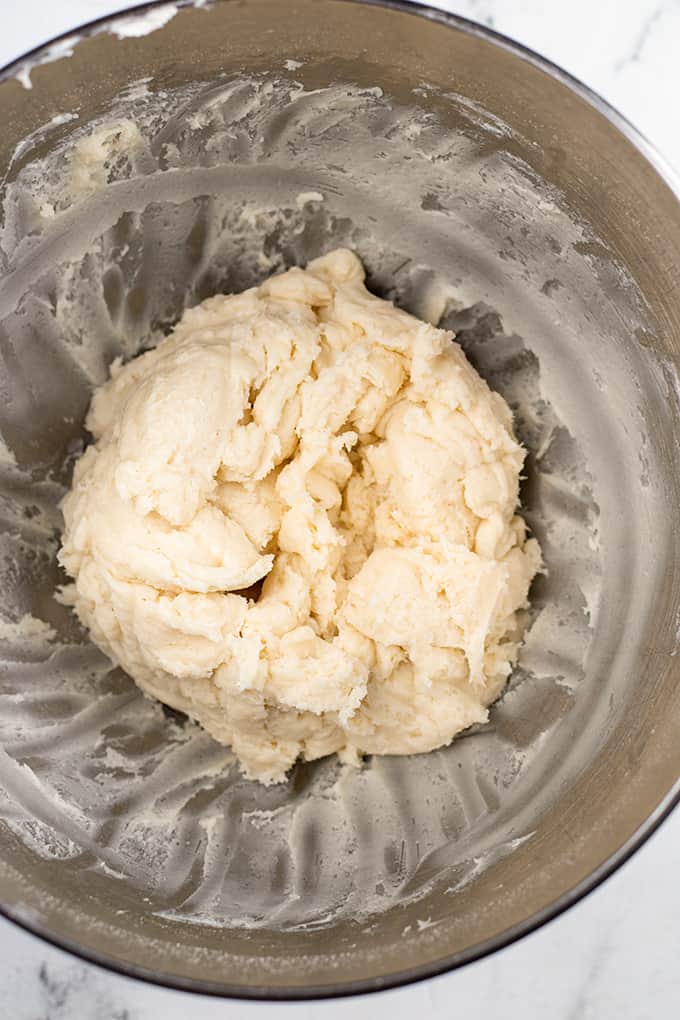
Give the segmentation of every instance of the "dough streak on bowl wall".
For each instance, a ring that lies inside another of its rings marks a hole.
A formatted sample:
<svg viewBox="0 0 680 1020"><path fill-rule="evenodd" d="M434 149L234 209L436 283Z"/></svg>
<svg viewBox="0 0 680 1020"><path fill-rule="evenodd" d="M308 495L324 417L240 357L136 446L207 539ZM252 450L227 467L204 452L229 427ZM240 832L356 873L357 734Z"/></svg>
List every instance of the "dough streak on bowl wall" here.
<svg viewBox="0 0 680 1020"><path fill-rule="evenodd" d="M611 505L620 477L632 470L632 455L611 456L616 447L599 393L602 369L593 345L590 362L562 358L554 336L564 329L577 338L587 328L582 309L593 296L576 246L591 241L587 230L560 207L558 197L539 185L527 167L503 153L509 129L492 121L493 144L480 156L478 137L484 117L461 101L470 134L443 132L435 114L389 97L348 83L309 90L283 71L158 94L149 81L132 86L92 134L63 121L50 128L56 149L42 160L24 161L7 191L1 246L13 268L0 283L2 335L23 346L24 365L31 361L32 415L21 413L21 377L1 425L9 453L1 469L21 508L3 542L9 683L3 695L0 725L8 760L2 817L34 853L121 876L145 892L151 912L217 924L295 927L377 915L389 905L422 897L435 882L452 893L523 840L557 784L574 772L577 754L600 738L607 715L607 679L578 698L587 657L596 648L591 625L599 606L603 554L598 547L598 505ZM302 265L337 246L356 250L367 268L369 288L422 318L454 331L473 365L512 407L518 438L529 452L522 502L531 531L538 537L549 574L537 580L528 636L515 675L487 725L474 729L446 749L407 759L374 757L362 770L340 768L332 759L295 767L288 783L265 788L242 777L229 751L141 695L120 670L114 670L56 601L59 504L70 482L69 467L83 448L82 424L94 388L104 383L114 358L128 360L169 331L185 309L216 293L237 293L292 265ZM621 375L620 396L634 409L633 383ZM556 302L565 288L578 298L556 315ZM622 584L624 565L609 565L609 584ZM505 255L502 279L489 270L499 249ZM466 201L482 175L486 185L476 205ZM351 158L343 140L351 123Z"/></svg>

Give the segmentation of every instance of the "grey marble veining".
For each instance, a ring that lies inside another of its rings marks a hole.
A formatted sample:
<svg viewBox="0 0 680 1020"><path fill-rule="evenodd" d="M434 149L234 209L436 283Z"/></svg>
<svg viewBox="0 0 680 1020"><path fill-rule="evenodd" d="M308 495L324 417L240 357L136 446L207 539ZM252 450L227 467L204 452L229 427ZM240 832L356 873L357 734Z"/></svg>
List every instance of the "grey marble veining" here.
<svg viewBox="0 0 680 1020"><path fill-rule="evenodd" d="M79 961L0 920L0 1019L5 1020L158 1020L214 1020L226 1017L260 1020L275 1015L296 1020L355 1018L359 1020L404 1020L420 1013L437 1020L454 1016L486 1020L670 1020L680 1016L680 973L676 964L680 937L680 811L675 812L645 846L605 884L557 920L498 954L441 978L371 997L312 1004L269 1004L222 1002L160 989L114 975ZM680 168L680 124L677 113L680 78L677 50L680 39L680 0L570 0L569 4L532 0L437 0L436 5L489 25L539 51L593 87L631 119L675 166ZM131 4L114 0L27 0L11 4L2 4L1 64L69 27Z"/></svg>
<svg viewBox="0 0 680 1020"><path fill-rule="evenodd" d="M676 100L680 79L677 52L680 35L680 0L572 0L568 3L537 0L431 0L432 5L467 16L519 41L552 60L601 94L633 122L676 168L680 168L680 129Z"/></svg>

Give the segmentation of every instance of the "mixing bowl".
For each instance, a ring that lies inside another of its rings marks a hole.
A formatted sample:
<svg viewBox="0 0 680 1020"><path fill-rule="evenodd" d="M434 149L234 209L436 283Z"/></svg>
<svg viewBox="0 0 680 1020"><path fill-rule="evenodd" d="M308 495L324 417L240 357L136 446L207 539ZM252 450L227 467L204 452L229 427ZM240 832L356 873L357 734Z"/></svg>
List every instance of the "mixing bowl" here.
<svg viewBox="0 0 680 1020"><path fill-rule="evenodd" d="M336 0L224 0L145 7L86 27L7 68L0 82L2 201L0 306L2 569L3 667L0 700L0 900L8 917L92 961L169 985L217 994L284 998L358 992L405 982L451 968L506 944L565 908L609 873L651 832L677 799L680 768L680 559L677 539L680 321L680 216L677 181L631 126L578 83L523 48L469 22L407 3ZM371 288L421 316L455 329L471 361L510 402L528 455L522 506L544 552L548 572L534 584L528 634L516 672L489 721L432 755L368 760L360 770L329 760L296 766L287 783L268 788L243 780L230 754L189 722L147 699L99 654L56 596L59 501L85 437L82 423L90 396L115 357L130 357L168 330L186 307L216 292L238 290L341 244L354 248L366 263Z"/></svg>

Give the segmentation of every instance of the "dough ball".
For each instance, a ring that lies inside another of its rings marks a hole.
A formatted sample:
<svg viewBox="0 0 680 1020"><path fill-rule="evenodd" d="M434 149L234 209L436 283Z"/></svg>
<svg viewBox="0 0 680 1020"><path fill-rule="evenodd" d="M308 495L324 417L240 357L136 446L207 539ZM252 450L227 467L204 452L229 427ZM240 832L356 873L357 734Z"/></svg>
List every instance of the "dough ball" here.
<svg viewBox="0 0 680 1020"><path fill-rule="evenodd" d="M513 437L510 409L473 370L450 333L426 324L366 291L361 263L351 252L341 249L238 295L217 296L186 312L170 337L126 365L114 364L110 380L94 394L87 424L95 440L76 465L72 489L63 502L65 526L60 561L74 580L64 593L97 644L148 693L197 720L218 740L232 747L247 775L265 782L281 781L297 757L312 759L338 751L350 761L365 753L400 754L430 751L487 716L487 706L500 694L518 650L518 616L542 557L516 513L524 452Z"/></svg>

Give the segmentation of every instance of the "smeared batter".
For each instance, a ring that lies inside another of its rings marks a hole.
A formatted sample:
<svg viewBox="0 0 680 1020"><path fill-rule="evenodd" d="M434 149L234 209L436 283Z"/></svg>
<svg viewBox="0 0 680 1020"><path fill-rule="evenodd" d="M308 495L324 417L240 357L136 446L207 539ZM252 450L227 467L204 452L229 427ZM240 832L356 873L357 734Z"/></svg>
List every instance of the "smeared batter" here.
<svg viewBox="0 0 680 1020"><path fill-rule="evenodd" d="M214 297L186 313L170 337L128 365L113 364L111 380L96 393L86 422L95 439L76 466L72 490L63 503L65 528L60 560L75 582L64 591L97 644L147 692L198 720L218 741L231 745L248 775L266 782L280 781L298 756L313 759L337 751L351 758L363 753L402 754L431 750L487 716L487 707L501 692L519 647L518 617L542 557L516 511L524 452L513 437L510 409L473 370L448 332L434 328L366 292L360 260L342 249L238 295Z"/></svg>

